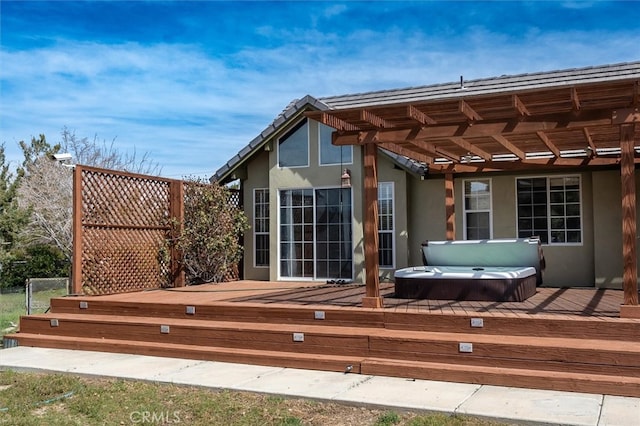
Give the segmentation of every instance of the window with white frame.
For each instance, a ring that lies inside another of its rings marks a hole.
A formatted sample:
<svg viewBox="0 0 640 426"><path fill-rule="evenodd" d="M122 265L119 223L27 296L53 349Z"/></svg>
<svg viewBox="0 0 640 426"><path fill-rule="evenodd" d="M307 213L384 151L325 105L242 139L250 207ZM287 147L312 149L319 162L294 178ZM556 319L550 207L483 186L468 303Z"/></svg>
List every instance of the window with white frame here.
<svg viewBox="0 0 640 426"><path fill-rule="evenodd" d="M378 249L379 259L379 267L384 268L394 268L394 186L393 182L380 182L378 185L378 237L379 245Z"/></svg>
<svg viewBox="0 0 640 426"><path fill-rule="evenodd" d="M491 224L492 220L491 183L491 179L471 179L464 181L464 239L472 240L477 239L488 239L492 238L492 228Z"/></svg>
<svg viewBox="0 0 640 426"><path fill-rule="evenodd" d="M269 256L269 189L254 189L254 224L253 228L254 232L254 259L256 267L269 267Z"/></svg>
<svg viewBox="0 0 640 426"><path fill-rule="evenodd" d="M581 197L581 181L579 176L555 176L553 177L538 177L520 178L516 179L517 199L517 211L518 237L539 236L543 244L578 244L582 242Z"/></svg>
<svg viewBox="0 0 640 426"><path fill-rule="evenodd" d="M334 165L351 164L352 160L353 150L351 145L343 146L337 146L332 144L332 133L335 129L319 122L319 157L320 165Z"/></svg>
<svg viewBox="0 0 640 426"><path fill-rule="evenodd" d="M278 161L279 167L304 167L309 165L309 150L308 123L306 118L298 123L278 140Z"/></svg>

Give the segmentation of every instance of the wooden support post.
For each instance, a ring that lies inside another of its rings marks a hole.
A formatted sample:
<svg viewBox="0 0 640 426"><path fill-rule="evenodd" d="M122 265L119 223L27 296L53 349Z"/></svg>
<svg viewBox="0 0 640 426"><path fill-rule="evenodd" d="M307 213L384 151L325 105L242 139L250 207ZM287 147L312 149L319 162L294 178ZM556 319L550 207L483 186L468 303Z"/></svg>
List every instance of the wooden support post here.
<svg viewBox="0 0 640 426"><path fill-rule="evenodd" d="M627 316L640 317L640 311L638 305L637 262L636 254L637 248L636 197L634 151L635 124L621 124L620 129L621 163L622 201L622 229L623 251L623 279L624 301L621 310L621 316Z"/></svg>
<svg viewBox="0 0 640 426"><path fill-rule="evenodd" d="M83 236L82 217L83 213L82 209L83 173L83 167L80 165L76 165L73 171L72 222L72 236L73 240L72 247L72 265L71 270L72 294L82 294L82 289L83 285L82 278L82 252L83 248L82 244Z"/></svg>
<svg viewBox="0 0 640 426"><path fill-rule="evenodd" d="M445 173L445 201L446 223L446 240L455 240L455 213L454 190L454 181L452 173Z"/></svg>
<svg viewBox="0 0 640 426"><path fill-rule="evenodd" d="M365 204L364 227L364 247L365 265L366 273L365 277L366 283L366 294L362 301L363 307L376 308L381 308L383 305L383 301L380 295L379 280L378 239L378 192L377 169L377 146L374 144L365 144L363 148L364 154L364 200Z"/></svg>
<svg viewBox="0 0 640 426"><path fill-rule="evenodd" d="M179 236L182 230L182 224L184 220L184 184L181 180L170 181L170 217L174 222L175 226L172 230L175 236ZM172 283L174 287L185 287L185 274L182 262L182 253L175 244L170 244L170 270Z"/></svg>

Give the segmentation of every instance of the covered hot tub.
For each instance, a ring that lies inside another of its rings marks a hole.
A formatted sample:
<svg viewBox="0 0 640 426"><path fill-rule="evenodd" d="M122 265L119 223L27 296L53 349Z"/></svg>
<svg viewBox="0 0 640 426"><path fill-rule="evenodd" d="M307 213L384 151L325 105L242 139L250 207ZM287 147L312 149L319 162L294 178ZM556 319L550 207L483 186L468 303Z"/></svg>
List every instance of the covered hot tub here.
<svg viewBox="0 0 640 426"><path fill-rule="evenodd" d="M428 241L422 244L424 266L404 268L396 271L394 275L395 283L395 297L415 299L493 301L523 301L535 294L537 285L542 284L542 271L545 266L539 239L533 238L515 238L509 239L451 241Z"/></svg>

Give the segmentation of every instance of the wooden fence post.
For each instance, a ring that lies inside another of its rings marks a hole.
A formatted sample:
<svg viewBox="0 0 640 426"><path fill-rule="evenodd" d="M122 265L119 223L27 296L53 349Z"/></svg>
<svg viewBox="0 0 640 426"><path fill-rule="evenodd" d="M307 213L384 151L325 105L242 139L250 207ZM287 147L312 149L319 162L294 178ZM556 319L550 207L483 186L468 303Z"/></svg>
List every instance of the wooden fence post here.
<svg viewBox="0 0 640 426"><path fill-rule="evenodd" d="M82 204L83 178L83 167L80 165L76 165L73 171L72 226L72 236L73 240L72 249L72 267L71 271L72 285L72 294L82 294L82 254L83 228L82 224L83 218Z"/></svg>
<svg viewBox="0 0 640 426"><path fill-rule="evenodd" d="M184 181L176 180L170 183L170 218L174 223L172 231L174 236L178 237L181 233L184 219ZM181 287L185 286L185 274L182 259L182 254L177 245L173 242L170 246L170 256L171 260L170 267L172 283L174 287Z"/></svg>

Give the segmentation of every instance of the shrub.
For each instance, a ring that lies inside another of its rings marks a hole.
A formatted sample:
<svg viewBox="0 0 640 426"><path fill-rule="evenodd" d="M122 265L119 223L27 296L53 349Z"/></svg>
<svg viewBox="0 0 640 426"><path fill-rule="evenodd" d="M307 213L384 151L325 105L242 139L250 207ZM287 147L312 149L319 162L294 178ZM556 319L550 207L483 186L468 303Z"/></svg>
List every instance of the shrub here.
<svg viewBox="0 0 640 426"><path fill-rule="evenodd" d="M217 184L208 184L201 180L193 180L185 183L184 208L184 219L181 232L175 239L178 249L182 251L182 260L185 270L188 284L195 284L207 282L221 282L225 280L225 276L235 267L242 257L242 247L240 243L240 237L248 227L248 221L242 210L231 201L231 194L228 188Z"/></svg>

